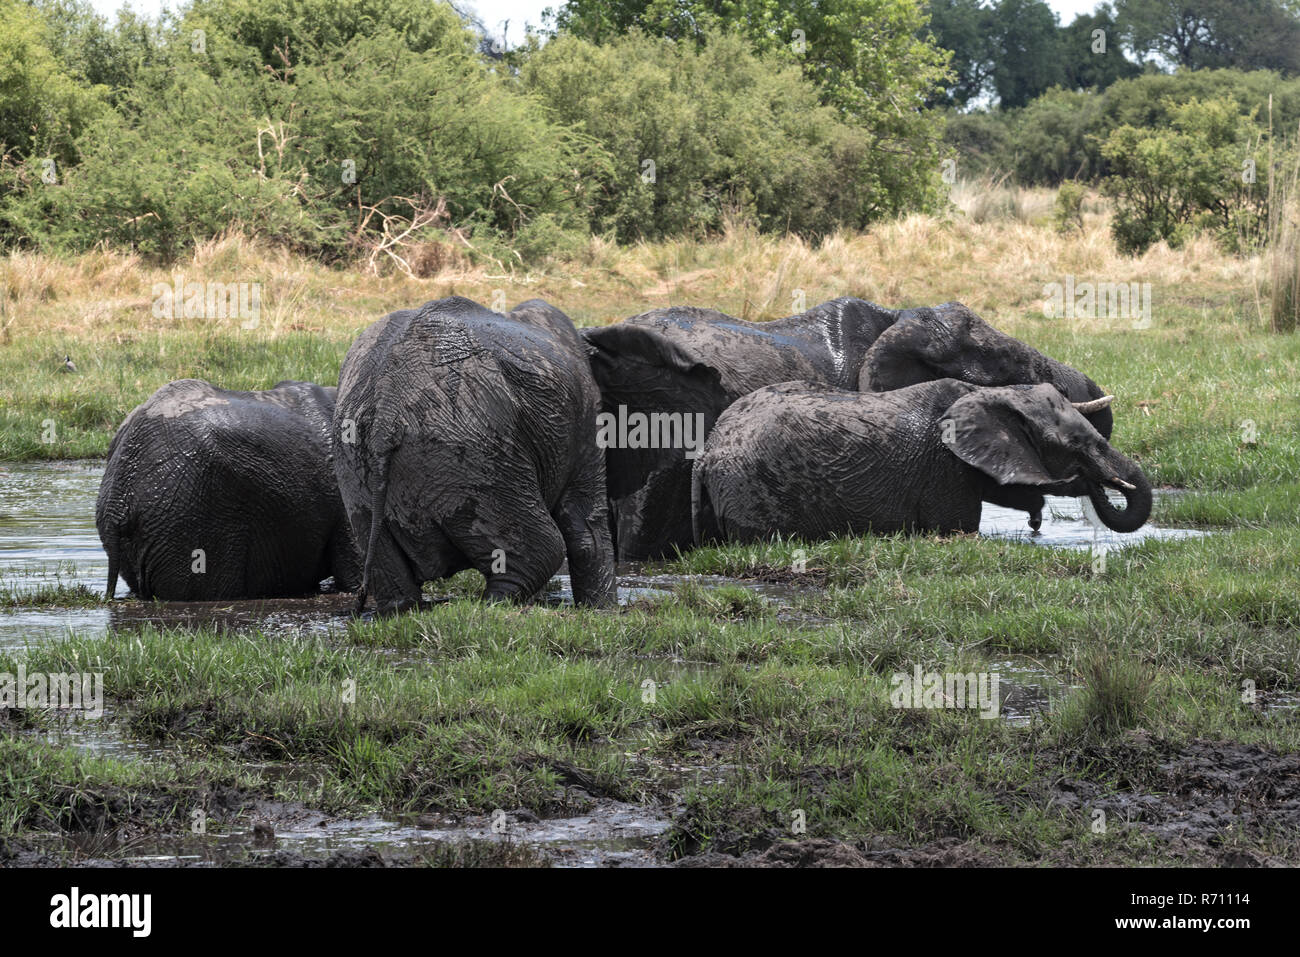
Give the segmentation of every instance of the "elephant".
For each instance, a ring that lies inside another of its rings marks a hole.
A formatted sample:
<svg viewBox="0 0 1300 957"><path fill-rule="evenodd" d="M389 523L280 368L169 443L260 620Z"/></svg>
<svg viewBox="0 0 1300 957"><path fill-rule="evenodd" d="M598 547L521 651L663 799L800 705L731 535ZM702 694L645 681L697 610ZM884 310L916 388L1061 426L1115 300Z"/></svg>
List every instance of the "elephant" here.
<svg viewBox="0 0 1300 957"><path fill-rule="evenodd" d="M586 348L568 317L542 300L531 300L502 315L459 296L388 314L363 331L351 347L342 366L334 424L337 482L365 559L356 612L361 614L370 593L381 615L420 606L422 584L473 567L485 575L485 599L525 601L542 589L567 556L576 604L608 606L616 595L602 453L594 441L600 397L587 361Z"/></svg>
<svg viewBox="0 0 1300 957"><path fill-rule="evenodd" d="M283 381L264 391L230 391L197 379L182 379L163 386L130 413L112 439L96 505L96 525L109 560L107 595L114 598L119 572L138 598L178 601L231 600L303 595L317 590L322 580L332 576L338 589L351 592L360 582L360 559L338 491L331 462L330 433L336 390L307 382Z"/></svg>
<svg viewBox="0 0 1300 957"><path fill-rule="evenodd" d="M807 380L826 387L877 392L948 376L983 385L1052 384L1069 401L1098 400L1104 392L1084 374L993 328L964 305L952 301L937 307L893 310L859 299L841 297L800 314L768 322L746 322L709 309L681 307L654 310L611 325L584 329L593 373L602 392L602 413L631 419L638 414L699 416L699 441L733 402L761 387L792 380ZM636 447L631 442L606 449L612 530L617 556L628 560L661 558L691 547L690 494L691 461L699 452L699 442L691 449L672 442ZM998 503L1027 509L1035 531L1041 522L1042 496L1030 490L1006 490ZM1087 416L1104 438L1112 433L1112 412L1100 407Z"/></svg>
<svg viewBox="0 0 1300 957"><path fill-rule="evenodd" d="M1102 522L1116 532L1134 532L1149 518L1152 490L1139 465L1116 450L1084 416L1102 408L1108 397L1072 404L1052 385L988 387L946 377L878 394L828 389L815 382L790 382L760 389L734 403L719 419L692 471L692 532L698 542L756 542L779 534L813 540L840 534L910 532L977 532L983 501L995 500L1005 490L1029 490L1036 495L1087 495ZM1122 491L1126 508L1117 508L1105 494L1108 487Z"/></svg>

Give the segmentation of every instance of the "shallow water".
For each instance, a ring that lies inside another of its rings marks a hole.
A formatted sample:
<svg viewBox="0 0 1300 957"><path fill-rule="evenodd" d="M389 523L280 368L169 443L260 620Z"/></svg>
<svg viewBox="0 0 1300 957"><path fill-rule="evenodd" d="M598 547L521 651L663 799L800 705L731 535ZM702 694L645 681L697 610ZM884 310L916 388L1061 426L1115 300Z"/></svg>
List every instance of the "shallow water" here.
<svg viewBox="0 0 1300 957"><path fill-rule="evenodd" d="M94 506L104 466L98 460L0 464L0 583L17 595L51 585L82 585L97 593L104 588L108 565L94 525ZM81 608L37 607L0 610L0 650L13 650L61 637L71 630L91 635L147 623L159 625L213 624L232 629L267 628L325 631L345 625L351 598L338 594L306 598L251 602L174 603L116 602L108 606ZM1079 499L1049 498L1041 532L1030 533L1025 513L985 504L981 522L981 535L1015 539L1038 545L1084 549L1099 545L1121 547L1151 538L1184 538L1205 535L1201 530L1147 526L1127 536L1094 527L1086 518ZM645 574L639 565L619 567L619 600L622 604L670 593L679 578ZM549 585L542 600L555 604L573 600L568 575L560 574ZM781 604L797 586L767 583L738 582ZM702 585L737 583L721 577L695 576ZM117 594L125 594L125 582L120 582Z"/></svg>
<svg viewBox="0 0 1300 957"><path fill-rule="evenodd" d="M95 527L95 502L104 468L98 460L30 463L0 463L0 582L19 591L52 584L83 585L97 591L104 590L108 564Z"/></svg>
<svg viewBox="0 0 1300 957"><path fill-rule="evenodd" d="M1113 548L1129 546L1150 539L1164 540L1202 537L1210 533L1199 529L1164 527L1149 522L1135 532L1120 534L1093 523L1086 517L1083 499L1048 496L1040 530L1036 534L1029 528L1027 513L986 503L981 512L980 534L987 537L1016 539L1038 545L1088 550L1095 544ZM1116 504L1122 504L1122 499L1114 494ZM1156 491L1157 498L1166 493Z"/></svg>

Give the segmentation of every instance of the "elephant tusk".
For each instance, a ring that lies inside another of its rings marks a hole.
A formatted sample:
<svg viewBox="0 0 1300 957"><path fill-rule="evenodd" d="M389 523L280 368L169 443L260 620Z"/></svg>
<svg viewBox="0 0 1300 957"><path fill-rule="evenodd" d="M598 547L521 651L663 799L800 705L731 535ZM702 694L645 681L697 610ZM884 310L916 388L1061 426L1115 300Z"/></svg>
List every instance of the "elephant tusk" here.
<svg viewBox="0 0 1300 957"><path fill-rule="evenodd" d="M1113 477L1110 481L1119 488L1128 491L1136 491L1136 486L1125 481L1117 477Z"/></svg>
<svg viewBox="0 0 1300 957"><path fill-rule="evenodd" d="M1110 405L1114 399L1114 395L1106 395L1097 399L1081 402L1075 402L1071 403L1080 413L1085 414L1096 412Z"/></svg>

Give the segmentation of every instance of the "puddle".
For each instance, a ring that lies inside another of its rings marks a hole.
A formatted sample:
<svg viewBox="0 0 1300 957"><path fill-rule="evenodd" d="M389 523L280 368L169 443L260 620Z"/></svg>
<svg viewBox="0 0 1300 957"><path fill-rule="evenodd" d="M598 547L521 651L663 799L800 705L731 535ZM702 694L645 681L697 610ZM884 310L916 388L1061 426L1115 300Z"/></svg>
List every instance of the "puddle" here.
<svg viewBox="0 0 1300 957"><path fill-rule="evenodd" d="M1082 686L1067 684L1052 668L1055 662L1019 656L989 663L988 670L999 674L999 691L1001 702L1001 716L1007 723L1018 726L1030 724L1036 716L1044 715L1060 706L1072 691Z"/></svg>
<svg viewBox="0 0 1300 957"><path fill-rule="evenodd" d="M643 573L641 562L620 563L615 567L618 584L617 599L619 605L629 605L641 599L654 599L672 595L676 586L692 583L709 587L740 586L779 603L784 603L800 593L800 586L739 579L718 575L656 575ZM572 604L573 596L568 574L556 574L544 592L543 600L549 604Z"/></svg>
<svg viewBox="0 0 1300 957"><path fill-rule="evenodd" d="M1199 529L1166 527L1148 523L1133 533L1119 534L1104 527L1096 528L1084 514L1083 499L1047 496L1040 533L1035 534L1029 529L1025 512L987 503L983 504L980 526L980 535L992 538L1021 540L1037 545L1089 550L1095 543L1112 548L1128 546L1150 539L1163 540L1205 537L1209 532ZM1170 493L1158 489L1154 494L1158 498ZM1122 499L1117 493L1112 497L1116 503L1122 505Z"/></svg>
<svg viewBox="0 0 1300 957"><path fill-rule="evenodd" d="M108 608L73 608L39 607L11 611L0 609L0 654L19 652L29 645L36 645L64 638L73 630L79 634L102 635L110 625L110 612Z"/></svg>
<svg viewBox="0 0 1300 957"><path fill-rule="evenodd" d="M160 744L131 738L108 709L100 718L67 717L55 721L52 726L33 733L36 738L53 746L70 748L94 757L105 757L120 760L145 761L174 759L179 753L175 746L165 747Z"/></svg>
<svg viewBox="0 0 1300 957"><path fill-rule="evenodd" d="M205 832L127 837L115 847L111 838L95 849L106 858L123 863L187 865L192 866L246 863L252 858L276 856L274 863L283 867L285 857L320 861L341 856L379 853L391 863L418 863L423 853L444 846L478 841L525 847L556 867L660 866L652 847L671 824L668 818L633 805L604 800L586 813L564 818L540 818L527 811L464 816L435 814L337 819L300 806L265 802L229 828L213 821ZM62 838L42 847L47 853L76 855L93 864L75 838ZM33 835L35 846L43 846L39 835Z"/></svg>

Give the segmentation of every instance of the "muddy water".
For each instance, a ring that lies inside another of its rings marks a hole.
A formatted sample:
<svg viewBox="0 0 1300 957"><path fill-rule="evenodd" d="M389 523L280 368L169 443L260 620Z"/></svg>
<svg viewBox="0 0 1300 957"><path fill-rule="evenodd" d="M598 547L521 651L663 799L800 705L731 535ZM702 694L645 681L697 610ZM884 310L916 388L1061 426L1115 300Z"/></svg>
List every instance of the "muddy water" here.
<svg viewBox="0 0 1300 957"><path fill-rule="evenodd" d="M1016 539L1038 545L1089 550L1094 544L1115 548L1128 546L1149 539L1180 539L1201 537L1208 534L1205 530L1165 527L1148 523L1133 533L1119 534L1092 522L1085 514L1084 499L1048 496L1040 531L1034 534L1027 525L1027 513L985 503L981 512L980 534L987 537ZM1111 497L1121 507L1123 500L1116 494Z"/></svg>
<svg viewBox="0 0 1300 957"><path fill-rule="evenodd" d="M96 461L0 464L0 586L17 595L50 585L84 586L98 593L104 588L108 565L94 525L94 505L104 466ZM58 638L72 630L82 634L101 634L111 627L127 627L144 623L180 625L210 623L234 629L260 627L327 631L344 623L349 601L345 596L324 595L313 598L237 603L150 603L118 602L106 607L69 608L33 607L0 610L0 650L11 650ZM1118 535L1096 527L1086 519L1079 499L1050 498L1040 533L1030 533L1024 513L989 505L982 510L981 533L990 537L1019 539L1034 544L1068 548L1119 547L1149 538L1184 538L1206 534L1200 530L1157 527L1150 524L1132 535ZM619 602L624 603L668 593L676 582L672 577L648 575L635 565L619 568ZM544 600L554 603L573 600L567 575L561 574L548 587ZM779 604L788 597L789 586L743 582ZM727 579L703 577L701 583L727 584ZM119 583L119 594L125 593L125 583Z"/></svg>
<svg viewBox="0 0 1300 957"><path fill-rule="evenodd" d="M612 801L596 803L590 811L564 818L539 818L527 811L497 812L492 815L410 815L397 817L333 818L300 805L264 802L230 826L214 821L202 833L136 836L121 844L101 839L94 848L83 848L61 835L43 843L38 834L33 842L57 859L93 857L138 864L222 865L243 863L280 852L297 858L322 860L348 853L378 853L393 863L416 862L440 845L480 842L508 843L528 848L539 858L559 867L659 867L654 844L670 826L669 818L643 808ZM282 858L273 862L295 864Z"/></svg>

